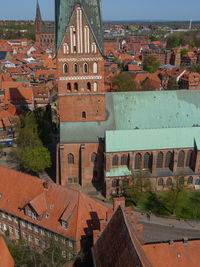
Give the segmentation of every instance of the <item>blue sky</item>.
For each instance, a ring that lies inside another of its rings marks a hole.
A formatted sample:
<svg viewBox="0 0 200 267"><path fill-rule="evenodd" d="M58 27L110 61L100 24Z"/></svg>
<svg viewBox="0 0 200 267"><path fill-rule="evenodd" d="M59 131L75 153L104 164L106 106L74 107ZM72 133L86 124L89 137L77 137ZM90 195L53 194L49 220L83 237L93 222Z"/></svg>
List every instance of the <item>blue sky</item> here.
<svg viewBox="0 0 200 267"><path fill-rule="evenodd" d="M103 19L106 20L154 20L154 19L158 20L162 19L165 20L189 20L190 18L194 20L200 20L200 0L138 0L102 0L103 14ZM5 19L35 19L35 12L36 0L1 0L0 16L0 20ZM43 19L47 19L54 20L54 0L39 0Z"/></svg>

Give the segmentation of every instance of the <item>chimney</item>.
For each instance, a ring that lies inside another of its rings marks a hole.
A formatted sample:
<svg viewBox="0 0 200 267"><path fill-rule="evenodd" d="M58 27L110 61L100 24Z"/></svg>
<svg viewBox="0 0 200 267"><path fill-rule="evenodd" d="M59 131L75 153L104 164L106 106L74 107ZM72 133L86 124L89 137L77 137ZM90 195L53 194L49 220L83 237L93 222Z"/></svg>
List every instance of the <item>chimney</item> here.
<svg viewBox="0 0 200 267"><path fill-rule="evenodd" d="M120 205L124 207L125 209L125 198L123 197L119 198L114 198L113 203L113 210L115 211L118 207Z"/></svg>

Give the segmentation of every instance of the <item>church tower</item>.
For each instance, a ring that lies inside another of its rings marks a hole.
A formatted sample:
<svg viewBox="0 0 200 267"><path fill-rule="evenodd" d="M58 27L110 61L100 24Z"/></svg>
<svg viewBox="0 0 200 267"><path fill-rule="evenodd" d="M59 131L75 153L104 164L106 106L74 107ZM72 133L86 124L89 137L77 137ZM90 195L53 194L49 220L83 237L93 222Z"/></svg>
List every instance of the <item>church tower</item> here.
<svg viewBox="0 0 200 267"><path fill-rule="evenodd" d="M36 11L35 26L35 31L36 41L38 41L37 38L38 34L40 34L42 29L42 19L40 9L38 0L37 1Z"/></svg>
<svg viewBox="0 0 200 267"><path fill-rule="evenodd" d="M104 75L103 38L101 12L101 5L100 0L86 0L82 1L78 0L61 0L55 1L56 19L56 50L57 56L58 82L59 104L61 120L68 121L88 121L104 120L104 112L100 112L100 107L97 113L96 110L96 98L99 94L104 92Z"/></svg>
<svg viewBox="0 0 200 267"><path fill-rule="evenodd" d="M103 32L101 10L101 0L55 0L56 47L57 68L58 76L58 96L60 119L60 143L58 147L58 154L57 183L64 185L72 183L78 183L83 186L92 182L98 182L103 176L101 172L103 171L103 159L104 143L98 139L98 130L95 138L91 138L89 127L87 138L82 136L83 127L91 124L99 124L106 120L104 81L104 61ZM79 131L69 133L73 128L79 126Z"/></svg>

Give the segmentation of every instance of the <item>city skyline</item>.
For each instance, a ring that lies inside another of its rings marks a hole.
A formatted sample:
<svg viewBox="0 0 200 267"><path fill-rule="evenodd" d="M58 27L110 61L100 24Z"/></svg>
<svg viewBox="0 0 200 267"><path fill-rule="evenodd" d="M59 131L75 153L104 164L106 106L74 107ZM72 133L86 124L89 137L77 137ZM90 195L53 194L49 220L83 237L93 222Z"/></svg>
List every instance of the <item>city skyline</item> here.
<svg viewBox="0 0 200 267"><path fill-rule="evenodd" d="M189 2L185 0L181 1L175 1L169 0L166 7L164 0L162 0L158 3L156 0L152 0L150 5L149 0L141 0L140 3L128 0L123 0L123 10L121 7L122 4L120 0L102 0L103 18L104 21L152 21L150 20L160 21L164 20L165 21L194 20L200 20L199 12L200 8L200 2L196 0L193 0ZM29 0L31 1L23 0L8 0L1 6L0 15L0 20L34 20L35 16L36 0ZM41 0L39 1L43 20L54 20L54 0ZM180 10L181 7L181 12L176 12Z"/></svg>

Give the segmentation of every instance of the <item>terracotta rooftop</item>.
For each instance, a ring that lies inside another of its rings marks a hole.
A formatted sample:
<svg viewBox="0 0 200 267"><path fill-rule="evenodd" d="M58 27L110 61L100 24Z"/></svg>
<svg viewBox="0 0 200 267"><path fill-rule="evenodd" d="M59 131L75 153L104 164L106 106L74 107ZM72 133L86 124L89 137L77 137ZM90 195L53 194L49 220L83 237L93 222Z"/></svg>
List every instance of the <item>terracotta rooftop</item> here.
<svg viewBox="0 0 200 267"><path fill-rule="evenodd" d="M14 267L14 261L11 255L10 254L10 253L3 238L4 237L0 237L0 266L5 267Z"/></svg>
<svg viewBox="0 0 200 267"><path fill-rule="evenodd" d="M40 226L58 234L78 241L81 237L92 233L92 231L99 228L99 221L106 218L107 207L78 191L57 185L53 183L46 184L38 178L6 168L0 166L0 193L2 196L0 202L0 210L13 214L13 215ZM20 211L20 208L24 207L29 203L39 213L43 212L41 220L35 220L25 215L24 212ZM65 218L64 212L67 219L71 215L67 230L62 227L61 220L62 214Z"/></svg>

